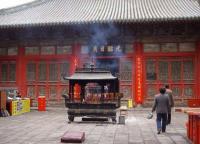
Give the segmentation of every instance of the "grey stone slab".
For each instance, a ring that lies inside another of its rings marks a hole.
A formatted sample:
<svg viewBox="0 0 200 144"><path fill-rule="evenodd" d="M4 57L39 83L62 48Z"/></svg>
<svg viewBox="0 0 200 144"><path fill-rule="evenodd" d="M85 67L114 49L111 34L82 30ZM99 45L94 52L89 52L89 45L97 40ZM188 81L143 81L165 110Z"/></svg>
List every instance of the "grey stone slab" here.
<svg viewBox="0 0 200 144"><path fill-rule="evenodd" d="M161 143L157 140L144 140L144 144L159 144Z"/></svg>
<svg viewBox="0 0 200 144"><path fill-rule="evenodd" d="M100 141L92 140L87 140L87 139L82 143L85 144L98 144L99 142Z"/></svg>
<svg viewBox="0 0 200 144"><path fill-rule="evenodd" d="M128 144L132 143L130 144L135 143L144 143L143 139L134 139L130 140L130 138L128 142L130 143Z"/></svg>
<svg viewBox="0 0 200 144"><path fill-rule="evenodd" d="M178 112L178 116L179 117L175 116L177 113L172 113L172 124L167 126L167 133L158 135L157 134L155 119L155 117L150 120L146 119L147 110L149 111L150 109L145 109L135 110L135 109L128 111L128 116L126 119L126 124L124 125L112 124L111 122L101 123L86 123L81 121L81 118L75 118L75 122L69 123L67 122L66 109L58 108L49 108L47 112L32 111L23 115L17 116L13 116L6 118L0 118L0 144L11 143L14 141L18 144L28 144L26 143L34 144L47 143L49 144L60 143L60 139L63 134L67 131L80 131L85 132L85 136L86 138L84 144L135 144L154 144L161 143L168 144L172 143L179 144L189 144L190 142L187 138L185 126L184 126L187 119L186 115Z"/></svg>
<svg viewBox="0 0 200 144"><path fill-rule="evenodd" d="M162 137L157 137L158 141L162 144L174 144L174 141L169 138L170 137L160 136Z"/></svg>

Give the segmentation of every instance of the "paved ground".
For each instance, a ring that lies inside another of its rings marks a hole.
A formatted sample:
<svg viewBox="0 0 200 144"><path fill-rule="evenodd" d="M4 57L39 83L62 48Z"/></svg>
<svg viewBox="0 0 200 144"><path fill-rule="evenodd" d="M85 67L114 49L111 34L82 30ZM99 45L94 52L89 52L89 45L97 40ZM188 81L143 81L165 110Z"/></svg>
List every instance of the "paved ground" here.
<svg viewBox="0 0 200 144"><path fill-rule="evenodd" d="M155 116L150 120L146 119L147 114L150 109L133 109L128 112L128 116L126 119L126 125L112 124L110 120L110 122L101 123L103 122L96 123L82 122L80 118L75 118L75 122L68 124L66 117L66 108L48 108L47 112L38 112L37 110L33 110L29 113L24 114L19 116L13 116L5 118L0 118L0 144L55 144L60 143L60 139L64 132L69 131L81 131L85 132L86 136L85 144L186 144L190 143L187 138L186 135L185 123L188 117L185 114L173 112L172 117L172 124L167 127L167 132L159 135L156 134Z"/></svg>

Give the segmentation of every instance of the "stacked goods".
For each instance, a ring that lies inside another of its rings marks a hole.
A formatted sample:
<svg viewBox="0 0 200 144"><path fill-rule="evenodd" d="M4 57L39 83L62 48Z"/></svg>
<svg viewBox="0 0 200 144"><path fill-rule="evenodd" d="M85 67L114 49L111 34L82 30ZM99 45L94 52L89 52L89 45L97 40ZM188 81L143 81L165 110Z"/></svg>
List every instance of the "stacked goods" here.
<svg viewBox="0 0 200 144"><path fill-rule="evenodd" d="M100 101L101 95L99 94L88 94L88 95L85 100L85 102L89 104L89 103L93 104L97 104L101 102Z"/></svg>

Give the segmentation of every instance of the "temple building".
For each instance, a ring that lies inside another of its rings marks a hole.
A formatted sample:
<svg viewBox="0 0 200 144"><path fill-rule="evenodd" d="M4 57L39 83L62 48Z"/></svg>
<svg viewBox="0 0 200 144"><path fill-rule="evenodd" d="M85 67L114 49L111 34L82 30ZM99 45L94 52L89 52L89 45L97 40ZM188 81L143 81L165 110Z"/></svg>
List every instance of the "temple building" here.
<svg viewBox="0 0 200 144"><path fill-rule="evenodd" d="M89 66L91 62L95 64L95 67L106 68L110 70L112 74L120 79L120 92L124 93L124 100L132 99L137 104L151 104L155 95L160 87L169 84L172 90L176 104L184 104L187 99L191 99L200 98L200 0L37 0L33 2L12 8L0 10L0 88L3 89L17 88L23 97L29 97L36 100L38 96L46 96L48 103L61 103L63 100L61 96L64 93L68 93L68 82L62 78L73 74L76 68L85 66Z"/></svg>

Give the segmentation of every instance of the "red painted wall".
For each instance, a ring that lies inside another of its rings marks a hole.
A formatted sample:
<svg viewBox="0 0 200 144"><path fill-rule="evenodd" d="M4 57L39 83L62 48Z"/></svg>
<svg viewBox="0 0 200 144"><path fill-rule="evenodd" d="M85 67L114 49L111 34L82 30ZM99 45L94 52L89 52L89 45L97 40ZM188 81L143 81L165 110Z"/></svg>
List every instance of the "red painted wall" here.
<svg viewBox="0 0 200 144"><path fill-rule="evenodd" d="M27 95L26 90L26 62L24 58L24 49L23 47L19 47L18 51L18 55L16 63L17 63L16 72L16 83L20 93L22 97L26 96Z"/></svg>
<svg viewBox="0 0 200 144"><path fill-rule="evenodd" d="M197 53L196 58L196 76L197 74L196 78L197 76L196 83L197 83L196 88L196 94L197 92L196 97L199 98L200 98L200 39L197 43L197 46L196 51L197 51L196 55Z"/></svg>
<svg viewBox="0 0 200 144"><path fill-rule="evenodd" d="M63 55L59 56L55 55L51 56L25 56L25 50L23 47L19 47L18 54L19 55L15 57L16 59L17 66L16 70L16 85L19 89L20 92L22 96L26 96L27 94L27 90L26 69L26 65L28 61L33 59L39 61L42 59L49 61L53 59L64 60L69 60L70 64L70 74L74 73L76 67L80 66L83 62L80 60L84 59L84 56L81 56L81 45L77 43L76 42L73 46L72 51L73 49L72 55L68 56ZM143 48L143 44L140 42L134 42L133 46L135 49L134 53L124 56L124 58L129 58L134 61L133 62L133 71L132 75L133 77L132 88L132 92L134 92L134 98L133 98L136 103L136 104L140 104L144 103L145 81L144 77L145 73L144 64L145 66L144 59ZM199 68L200 62L200 41L198 41L197 44L197 51L195 55L196 59L195 58L196 78L197 78L196 83L196 95L199 99L200 97L200 66ZM165 54L157 53L156 55L162 57L163 56L191 56L195 56L192 54L185 53L181 53ZM61 83L57 85L57 88L58 92L57 96L58 100L60 98L59 94L61 89ZM150 53L146 54L144 55L154 57L155 55L156 54ZM38 95L38 89L36 85L37 97ZM0 58L1 60L9 59L7 58ZM100 57L103 58L103 56Z"/></svg>

